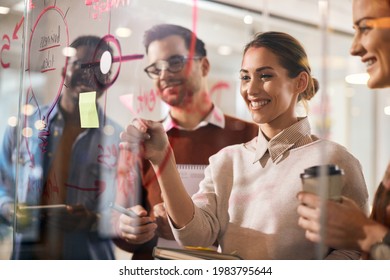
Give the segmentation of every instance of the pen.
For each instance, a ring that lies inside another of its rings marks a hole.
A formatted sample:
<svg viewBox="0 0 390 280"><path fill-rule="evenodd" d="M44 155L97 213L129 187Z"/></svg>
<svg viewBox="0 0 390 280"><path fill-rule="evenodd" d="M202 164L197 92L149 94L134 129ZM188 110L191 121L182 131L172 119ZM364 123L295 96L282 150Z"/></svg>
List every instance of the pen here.
<svg viewBox="0 0 390 280"><path fill-rule="evenodd" d="M112 203L110 203L110 207L115 210L119 212L124 214L133 218L139 218L139 216L133 211L129 209L127 209L119 205Z"/></svg>

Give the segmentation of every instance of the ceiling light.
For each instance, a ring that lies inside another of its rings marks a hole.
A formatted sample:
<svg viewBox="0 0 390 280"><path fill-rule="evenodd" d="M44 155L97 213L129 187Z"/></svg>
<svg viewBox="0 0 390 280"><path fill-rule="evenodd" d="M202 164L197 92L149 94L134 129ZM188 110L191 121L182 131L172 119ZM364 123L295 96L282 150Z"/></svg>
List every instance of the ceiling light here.
<svg viewBox="0 0 390 280"><path fill-rule="evenodd" d="M390 106L386 106L385 108L384 106L384 112L385 114L390 116Z"/></svg>
<svg viewBox="0 0 390 280"><path fill-rule="evenodd" d="M23 106L22 109L22 113L27 116L31 116L34 112L34 106L30 104L27 104Z"/></svg>
<svg viewBox="0 0 390 280"><path fill-rule="evenodd" d="M246 15L244 18L244 23L249 25L253 23L253 17L250 15Z"/></svg>
<svg viewBox="0 0 390 280"><path fill-rule="evenodd" d="M345 81L350 84L353 84L366 85L369 78L369 77L368 73L358 73L356 74L352 74L348 75L345 77Z"/></svg>
<svg viewBox="0 0 390 280"><path fill-rule="evenodd" d="M6 7L0 6L0 14L8 14L10 10L10 8Z"/></svg>
<svg viewBox="0 0 390 280"><path fill-rule="evenodd" d="M226 45L223 45L218 48L218 52L221 56L222 55L226 56L231 54L232 53L232 49L231 47Z"/></svg>
<svg viewBox="0 0 390 280"><path fill-rule="evenodd" d="M38 120L34 123L34 127L39 130L42 130L46 128L46 123L42 120Z"/></svg>
<svg viewBox="0 0 390 280"><path fill-rule="evenodd" d="M25 5L24 0L21 1L16 4L12 6L12 9L18 12L24 12L25 8Z"/></svg>
<svg viewBox="0 0 390 280"><path fill-rule="evenodd" d="M75 48L71 47L64 47L62 50L62 54L67 57L74 57L76 55L77 51Z"/></svg>
<svg viewBox="0 0 390 280"><path fill-rule="evenodd" d="M117 28L115 32L118 37L125 38L130 37L132 33L131 29L123 27L118 27L120 28Z"/></svg>
<svg viewBox="0 0 390 280"><path fill-rule="evenodd" d="M33 135L33 131L30 127L26 127L22 129L22 135L27 138L31 137Z"/></svg>
<svg viewBox="0 0 390 280"><path fill-rule="evenodd" d="M111 125L105 125L103 129L104 134L109 136L114 134L115 130L115 128Z"/></svg>
<svg viewBox="0 0 390 280"><path fill-rule="evenodd" d="M7 122L9 126L16 127L18 122L18 121L17 117L13 116L12 116L10 117L9 117Z"/></svg>

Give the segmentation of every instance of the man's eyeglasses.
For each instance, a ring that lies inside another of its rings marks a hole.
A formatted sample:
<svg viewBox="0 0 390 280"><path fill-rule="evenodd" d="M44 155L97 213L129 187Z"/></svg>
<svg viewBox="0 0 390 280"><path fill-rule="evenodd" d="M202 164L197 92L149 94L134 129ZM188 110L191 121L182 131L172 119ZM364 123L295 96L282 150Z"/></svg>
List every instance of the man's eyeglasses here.
<svg viewBox="0 0 390 280"><path fill-rule="evenodd" d="M167 60L159 60L152 64L146 67L144 70L148 75L148 76L153 79L157 79L161 76L161 71L166 70L172 73L176 73L181 71L188 60L192 59L197 60L195 59L199 59L203 58L199 56L190 57L177 55L171 57Z"/></svg>

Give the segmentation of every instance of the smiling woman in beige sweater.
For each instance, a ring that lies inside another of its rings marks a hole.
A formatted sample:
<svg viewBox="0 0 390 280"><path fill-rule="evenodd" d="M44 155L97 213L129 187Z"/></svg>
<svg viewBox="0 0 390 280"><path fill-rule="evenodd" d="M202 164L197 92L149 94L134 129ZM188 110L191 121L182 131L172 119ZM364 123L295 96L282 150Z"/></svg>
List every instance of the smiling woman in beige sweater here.
<svg viewBox="0 0 390 280"><path fill-rule="evenodd" d="M132 149L142 140L142 155L150 161L158 177L166 207L176 239L183 245L208 246L217 241L221 252L228 253L235 252L245 259L312 259L317 258L315 245L306 239L304 232L297 224L298 216L296 209L298 205L296 195L301 188L300 173L310 166L330 163L337 165L345 171L342 194L356 201L363 211L368 211L367 200L368 196L360 164L345 148L333 142L321 139L311 134L310 126L307 118L298 118L295 109L297 102L309 100L314 96L318 88L318 83L311 75L307 57L304 49L296 39L287 34L278 32L268 32L257 35L245 48L240 72L241 94L248 107L253 119L260 127L259 135L250 142L227 147L211 157L198 193L191 198L186 192L177 170L174 157L166 135L160 123L143 120L136 120L121 134L121 146L126 149ZM356 251L338 250L329 251L323 258L334 259L356 259L361 256Z"/></svg>

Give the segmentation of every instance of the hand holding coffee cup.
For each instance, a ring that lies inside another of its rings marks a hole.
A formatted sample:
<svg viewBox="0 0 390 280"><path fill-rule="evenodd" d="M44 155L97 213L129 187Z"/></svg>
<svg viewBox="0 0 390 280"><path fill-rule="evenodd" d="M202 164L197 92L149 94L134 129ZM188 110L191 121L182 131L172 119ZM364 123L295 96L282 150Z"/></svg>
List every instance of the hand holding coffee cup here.
<svg viewBox="0 0 390 280"><path fill-rule="evenodd" d="M300 175L302 181L302 185L303 191L314 193L320 196L322 195L326 199L330 199L338 201L341 199L342 190L343 186L342 181L342 177L344 174L343 170L336 165L329 164L325 165L314 166L307 168Z"/></svg>

